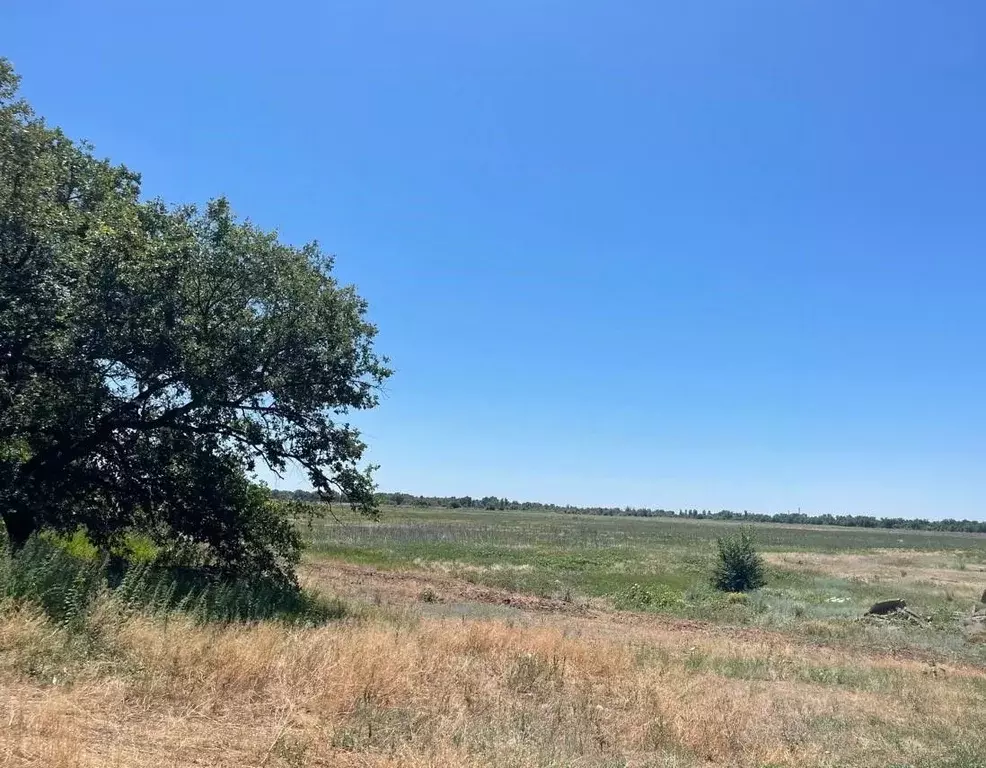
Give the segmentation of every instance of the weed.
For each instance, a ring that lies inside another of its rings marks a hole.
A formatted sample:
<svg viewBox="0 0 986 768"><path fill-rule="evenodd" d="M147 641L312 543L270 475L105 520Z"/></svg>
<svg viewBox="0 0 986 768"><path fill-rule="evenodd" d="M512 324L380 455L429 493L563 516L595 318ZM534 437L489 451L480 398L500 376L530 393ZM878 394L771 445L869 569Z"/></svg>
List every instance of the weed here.
<svg viewBox="0 0 986 768"><path fill-rule="evenodd" d="M274 743L269 755L286 768L303 768L307 763L307 756L311 747L310 743L304 739L288 734L281 734Z"/></svg>
<svg viewBox="0 0 986 768"><path fill-rule="evenodd" d="M518 693L532 695L544 693L551 688L563 686L565 661L556 657L546 658L538 654L530 653L525 653L516 657L507 677L507 684L510 689Z"/></svg>
<svg viewBox="0 0 986 768"><path fill-rule="evenodd" d="M71 629L82 630L100 598L114 599L124 609L163 614L174 611L188 612L201 622L246 622L267 619L277 619L293 623L316 624L344 616L345 608L340 602L323 598L289 584L259 581L231 582L199 569L157 565L152 562L125 563L117 559L97 559L97 553L76 537L63 541L53 541L45 537L34 537L12 556L5 548L0 551L0 597L37 604L58 623Z"/></svg>

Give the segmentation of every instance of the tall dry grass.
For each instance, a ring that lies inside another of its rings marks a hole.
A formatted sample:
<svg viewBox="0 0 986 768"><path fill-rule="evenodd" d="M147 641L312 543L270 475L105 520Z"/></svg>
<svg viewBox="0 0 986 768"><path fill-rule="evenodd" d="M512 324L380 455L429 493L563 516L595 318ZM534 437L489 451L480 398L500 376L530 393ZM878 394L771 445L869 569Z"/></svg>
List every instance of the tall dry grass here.
<svg viewBox="0 0 986 768"><path fill-rule="evenodd" d="M674 642L640 642L549 619L527 626L487 620L363 618L313 629L274 624L203 626L186 617L156 617L122 612L109 600L95 609L87 633L68 632L31 608L8 608L0 623L0 766L167 766L496 766L878 766L892 764L967 766L984 745L983 678L974 674L927 674L919 665L858 658L843 659L853 670L886 673L877 686L818 681L800 671L798 650L768 649L774 672L744 677L741 660L758 658L750 642L734 654L727 635L690 637L677 632ZM831 650L822 663L836 666L841 659Z"/></svg>

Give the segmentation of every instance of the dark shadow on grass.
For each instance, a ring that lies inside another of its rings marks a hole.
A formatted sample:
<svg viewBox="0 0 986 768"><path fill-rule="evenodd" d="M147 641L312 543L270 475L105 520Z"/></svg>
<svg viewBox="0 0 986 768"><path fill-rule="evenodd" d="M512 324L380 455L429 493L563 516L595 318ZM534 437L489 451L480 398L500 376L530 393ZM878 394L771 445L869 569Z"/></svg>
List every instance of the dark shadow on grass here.
<svg viewBox="0 0 986 768"><path fill-rule="evenodd" d="M259 578L233 580L201 568L158 564L153 562L129 562L121 558L87 558L68 551L57 542L36 537L12 555L4 547L0 553L0 597L37 603L55 620L64 624L80 620L88 614L101 596L108 596L123 608L158 614L184 612L202 622L250 622L272 620L294 624L317 625L346 615L345 604L335 600L328 600L292 584Z"/></svg>

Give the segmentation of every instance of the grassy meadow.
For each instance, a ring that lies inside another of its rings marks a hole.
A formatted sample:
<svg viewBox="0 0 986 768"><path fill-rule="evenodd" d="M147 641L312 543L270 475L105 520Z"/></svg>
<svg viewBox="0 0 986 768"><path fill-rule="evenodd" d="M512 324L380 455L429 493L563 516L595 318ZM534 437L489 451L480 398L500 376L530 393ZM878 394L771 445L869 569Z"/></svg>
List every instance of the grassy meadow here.
<svg viewBox="0 0 986 768"><path fill-rule="evenodd" d="M219 622L180 610L138 608L112 593L97 597L84 622L67 621L29 602L6 598L0 629L0 766L317 766L672 767L885 766L939 768L986 766L986 643L964 623L986 585L986 536L758 524L754 529L769 567L769 585L748 595L722 595L708 586L716 539L736 524L678 520L396 507L385 509L379 522L326 518L307 531L310 547L301 571L305 586L338 607L327 620ZM872 601L903 596L921 621L862 618Z"/></svg>
<svg viewBox="0 0 986 768"><path fill-rule="evenodd" d="M312 556L386 569L439 574L467 582L570 603L671 614L678 617L778 629L823 639L840 637L885 648L926 647L984 661L983 647L964 642L962 616L986 589L986 535L760 524L754 527L759 547L772 569L769 585L744 599L715 592L708 583L717 538L736 530L740 524L660 518L604 517L538 513L392 508L385 510L381 523L323 520L310 533ZM873 602L890 597L903 597L915 611L929 619L927 627L875 626L857 619Z"/></svg>

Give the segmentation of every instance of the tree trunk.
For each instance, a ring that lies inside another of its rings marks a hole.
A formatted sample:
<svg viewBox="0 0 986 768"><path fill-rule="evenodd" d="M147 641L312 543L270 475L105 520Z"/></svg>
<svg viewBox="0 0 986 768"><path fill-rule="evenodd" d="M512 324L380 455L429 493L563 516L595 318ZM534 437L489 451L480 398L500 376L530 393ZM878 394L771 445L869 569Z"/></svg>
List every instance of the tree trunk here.
<svg viewBox="0 0 986 768"><path fill-rule="evenodd" d="M35 522L33 517L28 511L5 508L0 511L0 516L6 529L7 538L11 549L15 551L21 548L35 530Z"/></svg>

